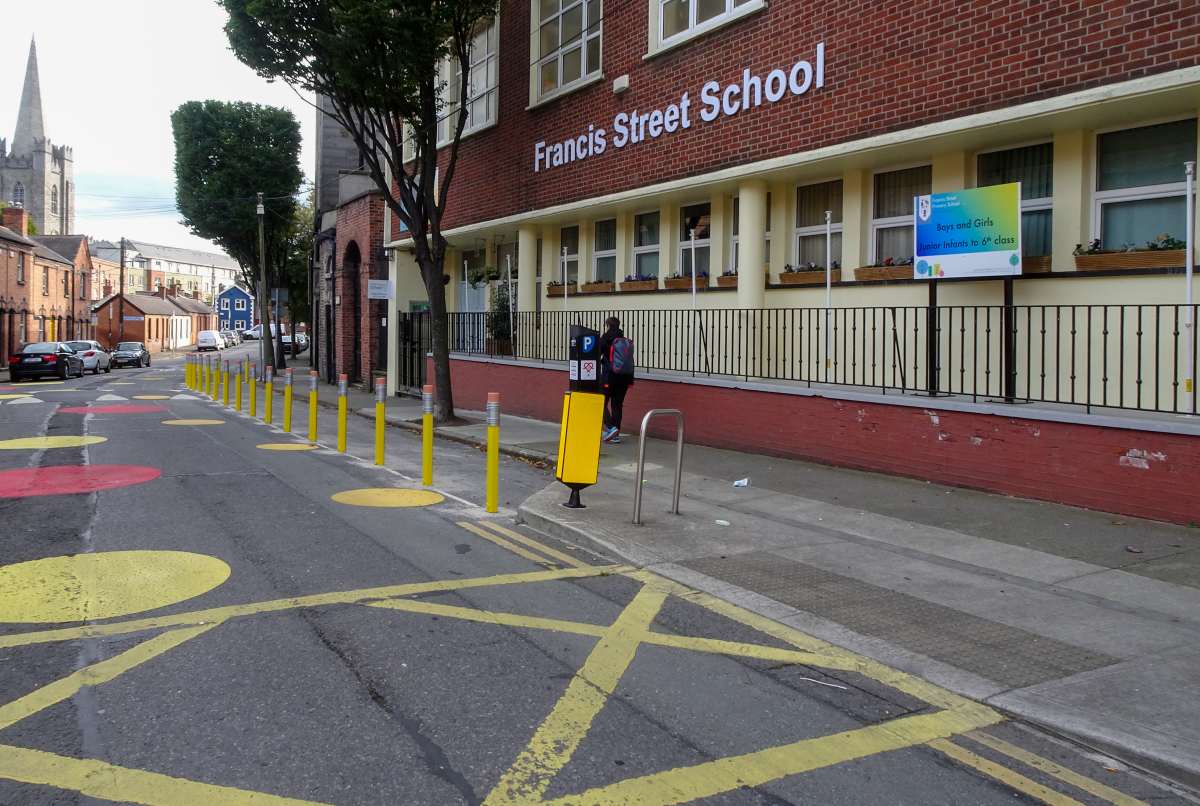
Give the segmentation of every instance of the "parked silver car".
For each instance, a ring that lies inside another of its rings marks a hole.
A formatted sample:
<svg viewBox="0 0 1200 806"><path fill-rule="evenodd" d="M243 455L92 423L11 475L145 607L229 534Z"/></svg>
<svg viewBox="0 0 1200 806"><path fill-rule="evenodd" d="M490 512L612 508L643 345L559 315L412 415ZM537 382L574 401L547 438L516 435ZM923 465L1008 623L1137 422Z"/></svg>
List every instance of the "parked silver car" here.
<svg viewBox="0 0 1200 806"><path fill-rule="evenodd" d="M75 350L83 361L85 371L90 371L94 374L98 374L102 371L109 373L112 368L112 355L95 340L79 340L67 342L68 346Z"/></svg>

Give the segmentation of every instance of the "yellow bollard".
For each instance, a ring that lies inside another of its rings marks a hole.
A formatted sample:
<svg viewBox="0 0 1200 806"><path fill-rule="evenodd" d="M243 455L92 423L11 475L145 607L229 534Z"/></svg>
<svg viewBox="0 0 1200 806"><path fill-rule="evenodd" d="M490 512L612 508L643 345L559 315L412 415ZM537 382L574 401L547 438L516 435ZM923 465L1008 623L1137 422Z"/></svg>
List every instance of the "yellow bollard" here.
<svg viewBox="0 0 1200 806"><path fill-rule="evenodd" d="M291 432L292 424L293 400L293 368L285 368L285 375L284 405L283 426L283 430L286 434Z"/></svg>
<svg viewBox="0 0 1200 806"><path fill-rule="evenodd" d="M215 356L210 369L210 381L209 396L214 401L218 400L219 396L218 388L219 386L219 360Z"/></svg>
<svg viewBox="0 0 1200 806"><path fill-rule="evenodd" d="M255 366L249 389L249 415L253 418L257 417L257 397L258 375L257 366Z"/></svg>
<svg viewBox="0 0 1200 806"><path fill-rule="evenodd" d="M200 384L197 391L206 392L207 388L208 370L208 361L207 357L200 357L201 364L200 367L199 378Z"/></svg>
<svg viewBox="0 0 1200 806"><path fill-rule="evenodd" d="M317 390L319 375L318 371L314 370L310 370L309 375L309 386L308 437L309 443L317 443L317 422L318 394Z"/></svg>
<svg viewBox="0 0 1200 806"><path fill-rule="evenodd" d="M348 389L348 384L347 375L343 373L339 375L338 388L338 415L337 438L337 450L340 452L346 452L347 448L347 411L348 403L347 399Z"/></svg>
<svg viewBox="0 0 1200 806"><path fill-rule="evenodd" d="M192 355L187 355L185 358L185 387L191 388Z"/></svg>
<svg viewBox="0 0 1200 806"><path fill-rule="evenodd" d="M273 367L267 366L264 371L264 399L263 403L264 415L264 423L271 424L273 420Z"/></svg>
<svg viewBox="0 0 1200 806"><path fill-rule="evenodd" d="M223 362L222 375L222 391L223 405L227 408L229 407L230 391L230 381L229 360Z"/></svg>
<svg viewBox="0 0 1200 806"><path fill-rule="evenodd" d="M433 385L424 385L422 392L423 419L422 430L422 483L426 486L431 486L433 482L433 415L434 411L433 398Z"/></svg>
<svg viewBox="0 0 1200 806"><path fill-rule="evenodd" d="M499 393L489 392L486 406L487 428L486 487L486 512L495 514L498 510L499 437L500 399Z"/></svg>
<svg viewBox="0 0 1200 806"><path fill-rule="evenodd" d="M244 361L244 370L245 382L249 384L251 377L251 362L248 356Z"/></svg>
<svg viewBox="0 0 1200 806"><path fill-rule="evenodd" d="M375 386L375 465L380 466L384 465L385 443L385 416L386 378L377 378Z"/></svg>
<svg viewBox="0 0 1200 806"><path fill-rule="evenodd" d="M242 399L242 374L239 370L235 375L235 405L236 411L240 413L242 410L243 397Z"/></svg>

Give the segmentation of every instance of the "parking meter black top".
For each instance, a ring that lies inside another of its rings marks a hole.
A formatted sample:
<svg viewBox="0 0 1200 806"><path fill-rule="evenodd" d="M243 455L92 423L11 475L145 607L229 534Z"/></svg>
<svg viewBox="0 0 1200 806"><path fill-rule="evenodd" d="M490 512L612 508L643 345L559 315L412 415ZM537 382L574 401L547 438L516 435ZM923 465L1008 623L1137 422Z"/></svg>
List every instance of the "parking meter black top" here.
<svg viewBox="0 0 1200 806"><path fill-rule="evenodd" d="M580 325L572 325L570 331L569 358L570 391L591 392L596 393L601 392L599 349L600 334L596 331Z"/></svg>

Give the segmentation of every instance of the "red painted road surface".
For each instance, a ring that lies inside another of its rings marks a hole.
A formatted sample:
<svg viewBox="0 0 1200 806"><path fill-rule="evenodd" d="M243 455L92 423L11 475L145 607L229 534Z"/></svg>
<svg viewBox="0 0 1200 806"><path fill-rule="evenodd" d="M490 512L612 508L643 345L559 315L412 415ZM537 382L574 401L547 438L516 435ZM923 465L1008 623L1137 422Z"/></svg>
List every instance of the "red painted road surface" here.
<svg viewBox="0 0 1200 806"><path fill-rule="evenodd" d="M145 466L110 464L84 466L62 465L0 471L0 499L82 493L124 487L147 482L159 477L162 473L159 469Z"/></svg>
<svg viewBox="0 0 1200 806"><path fill-rule="evenodd" d="M74 406L61 408L57 411L63 413L92 414L123 414L158 413L167 411L166 407L150 404L115 404L111 405L91 406Z"/></svg>

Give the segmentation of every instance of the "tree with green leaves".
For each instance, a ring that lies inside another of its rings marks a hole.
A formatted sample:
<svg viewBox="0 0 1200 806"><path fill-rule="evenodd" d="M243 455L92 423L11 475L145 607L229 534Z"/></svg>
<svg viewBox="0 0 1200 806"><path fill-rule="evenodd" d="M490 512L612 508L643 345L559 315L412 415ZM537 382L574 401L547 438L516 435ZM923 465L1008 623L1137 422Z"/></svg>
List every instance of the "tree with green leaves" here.
<svg viewBox="0 0 1200 806"><path fill-rule="evenodd" d="M289 318L293 324L292 343L292 353L297 352L296 324L307 319L310 312L310 273L309 268L313 252L314 234L313 226L315 202L315 188L303 202L297 204L294 211L288 246L288 257L283 271L282 285L288 290L287 303Z"/></svg>
<svg viewBox="0 0 1200 806"><path fill-rule="evenodd" d="M174 111L171 117L174 136L177 205L192 233L215 242L238 262L247 287L257 289L258 308L262 318L267 363L280 367L271 337L270 306L271 290L280 286L291 256L298 193L303 176L299 164L301 132L295 116L287 109L242 102L208 101L189 101ZM256 193L264 193L264 218L266 278L261 278Z"/></svg>
<svg viewBox="0 0 1200 806"><path fill-rule="evenodd" d="M436 394L436 415L441 422L453 418L444 263L446 245L441 226L456 172L460 140L469 116L454 110L470 110L470 52L477 29L497 12L498 0L219 0L230 16L225 29L235 55L263 76L328 98L331 116L353 137L366 169L383 195L386 205L406 227L429 299ZM454 87L441 80L439 66L447 60L456 67ZM439 155L439 121L448 118L448 137Z"/></svg>

